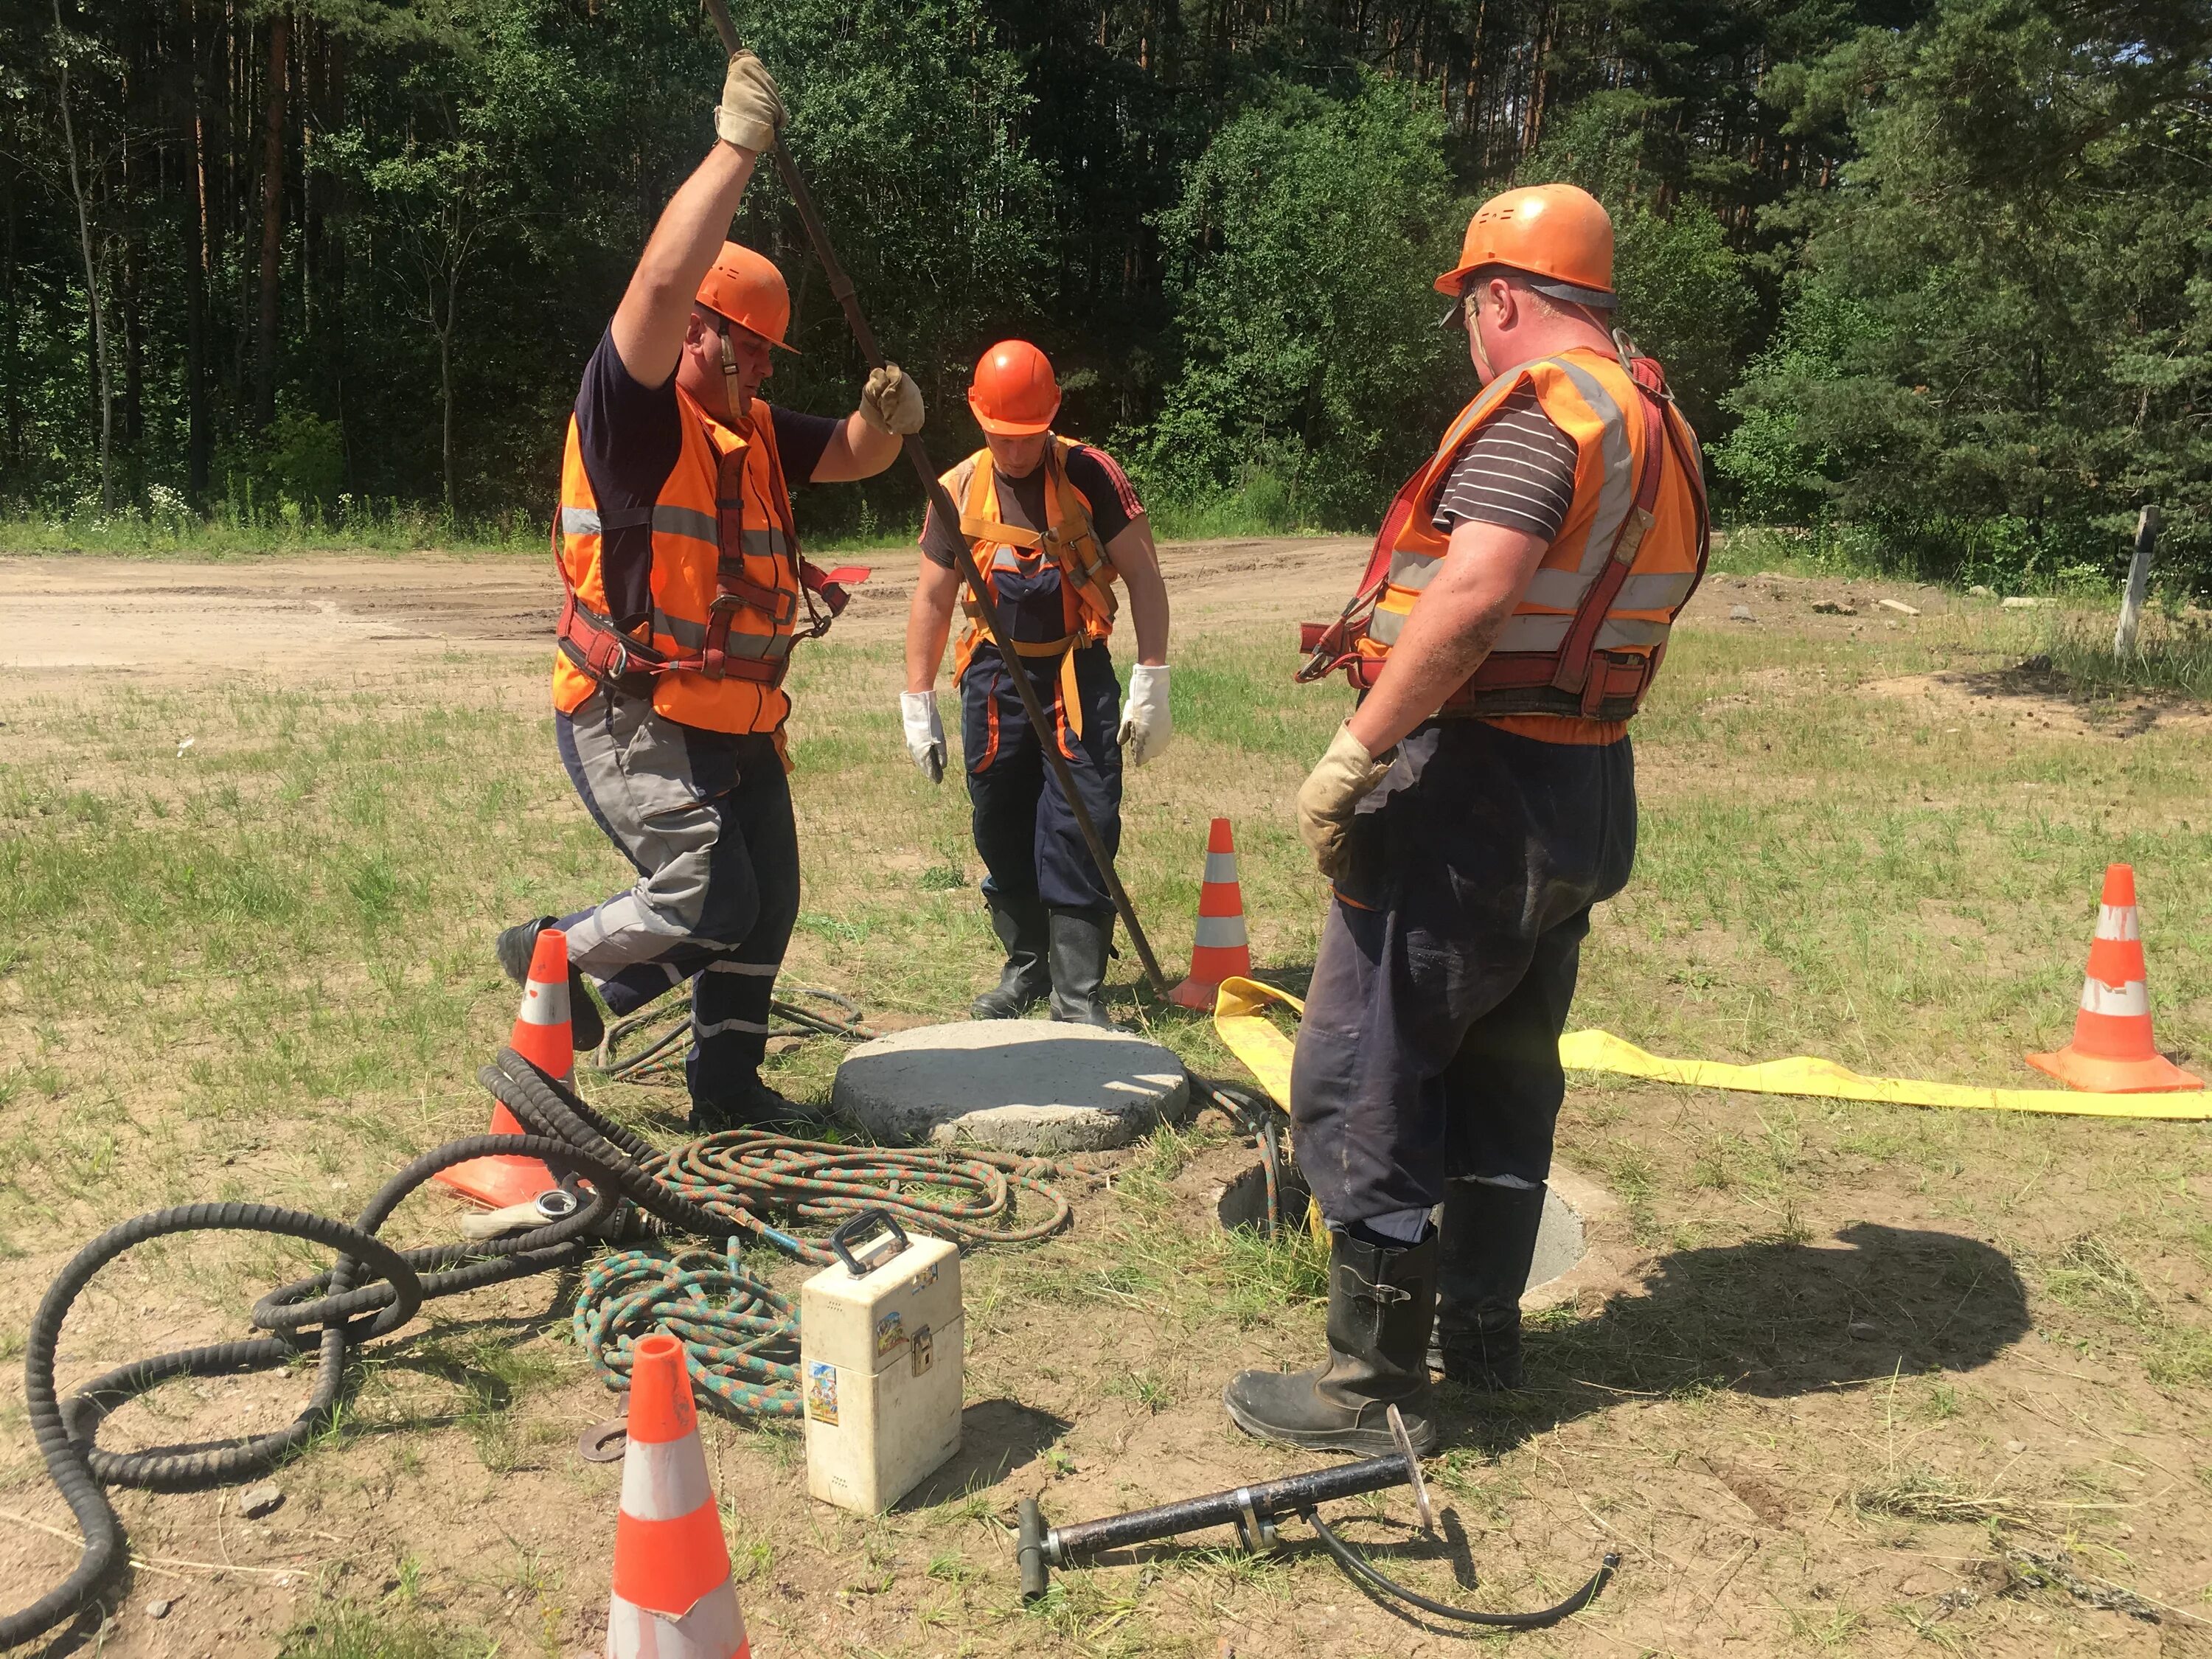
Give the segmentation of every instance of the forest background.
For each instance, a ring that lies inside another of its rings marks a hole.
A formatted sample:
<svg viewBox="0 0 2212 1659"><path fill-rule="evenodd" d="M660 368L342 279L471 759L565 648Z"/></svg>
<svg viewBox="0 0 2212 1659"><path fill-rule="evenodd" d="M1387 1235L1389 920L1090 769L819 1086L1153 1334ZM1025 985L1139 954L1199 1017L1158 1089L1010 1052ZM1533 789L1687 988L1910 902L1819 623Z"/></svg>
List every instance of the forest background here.
<svg viewBox="0 0 2212 1659"><path fill-rule="evenodd" d="M1572 179L1613 211L1625 326L1668 366L1728 517L1804 527L1806 543L1860 563L1966 580L2097 584L2118 569L2138 505L2164 507L2163 568L2179 592L2212 582L2212 3L2186 0L735 0L738 26L784 86L797 154L880 334L931 398L933 447L947 463L976 441L961 396L978 350L1018 332L1052 354L1067 391L1062 429L1113 447L1173 530L1365 528L1473 383L1429 280L1449 265L1473 203L1509 183ZM209 526L542 541L576 379L660 206L707 147L721 55L694 0L0 0L0 507L36 545L128 527L187 539ZM861 365L787 202L764 172L737 227L791 277L799 356L780 359L770 396L824 413L850 408ZM818 534L890 538L917 516L910 478L803 499L801 524Z"/></svg>

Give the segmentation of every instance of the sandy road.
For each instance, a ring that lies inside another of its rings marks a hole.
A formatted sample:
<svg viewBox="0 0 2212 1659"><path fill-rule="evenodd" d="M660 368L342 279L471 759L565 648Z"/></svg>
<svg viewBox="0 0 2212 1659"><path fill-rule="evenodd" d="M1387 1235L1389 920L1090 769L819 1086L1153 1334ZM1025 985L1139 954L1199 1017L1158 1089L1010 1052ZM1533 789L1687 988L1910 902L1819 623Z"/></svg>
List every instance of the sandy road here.
<svg viewBox="0 0 2212 1659"><path fill-rule="evenodd" d="M0 558L0 690L50 689L81 675L125 675L143 684L192 680L214 667L262 674L294 684L344 679L460 652L491 655L517 667L546 652L561 594L548 560L526 555L466 556L427 553L393 556L333 554L276 560L195 562L79 556ZM1297 620L1333 614L1358 576L1365 547L1354 538L1319 538L1173 544L1162 556L1180 622ZM858 592L835 637L848 641L894 638L902 627L917 556L910 548L830 559L829 563L871 562L875 576Z"/></svg>

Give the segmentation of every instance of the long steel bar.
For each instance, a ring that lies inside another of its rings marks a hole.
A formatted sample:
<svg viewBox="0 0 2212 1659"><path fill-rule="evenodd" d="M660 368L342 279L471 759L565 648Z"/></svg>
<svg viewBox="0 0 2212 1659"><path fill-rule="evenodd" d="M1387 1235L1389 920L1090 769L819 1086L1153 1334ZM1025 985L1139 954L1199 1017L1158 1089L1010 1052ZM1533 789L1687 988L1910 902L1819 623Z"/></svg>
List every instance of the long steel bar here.
<svg viewBox="0 0 2212 1659"><path fill-rule="evenodd" d="M1011 647L991 592L963 538L952 537L957 568L988 632L1016 687L1035 733L1155 991L1164 1001L1170 989L1103 840L1076 786L1070 764L1060 751L1024 663ZM859 303L854 283L840 263L805 181L786 147L780 142L773 150L779 176L795 206L816 256L870 368L883 367L886 359ZM920 434L906 434L902 447L940 525L957 526L961 514L943 488ZM705 0L726 52L738 52L740 41L724 0Z"/></svg>

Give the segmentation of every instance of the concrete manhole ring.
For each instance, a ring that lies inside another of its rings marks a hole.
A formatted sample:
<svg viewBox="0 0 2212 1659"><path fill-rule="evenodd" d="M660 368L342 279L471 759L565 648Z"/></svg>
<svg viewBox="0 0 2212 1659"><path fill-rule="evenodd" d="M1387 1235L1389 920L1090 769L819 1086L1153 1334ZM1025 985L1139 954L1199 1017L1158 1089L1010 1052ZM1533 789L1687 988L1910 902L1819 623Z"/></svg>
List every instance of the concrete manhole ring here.
<svg viewBox="0 0 2212 1659"><path fill-rule="evenodd" d="M1190 1087L1183 1066L1169 1048L1130 1033L1040 1020L959 1022L893 1033L853 1048L839 1066L830 1098L832 1112L884 1143L970 1144L1021 1155L1053 1156L1121 1146L1188 1111Z"/></svg>

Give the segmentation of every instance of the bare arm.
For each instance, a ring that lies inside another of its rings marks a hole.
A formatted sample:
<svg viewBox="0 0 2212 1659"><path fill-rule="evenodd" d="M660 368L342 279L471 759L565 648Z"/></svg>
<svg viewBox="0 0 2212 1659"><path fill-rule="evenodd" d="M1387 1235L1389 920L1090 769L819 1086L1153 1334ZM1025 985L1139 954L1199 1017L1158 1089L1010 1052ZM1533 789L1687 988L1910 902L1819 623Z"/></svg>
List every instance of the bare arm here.
<svg viewBox="0 0 2212 1659"><path fill-rule="evenodd" d="M896 435L879 430L856 410L846 418L839 432L832 437L810 474L811 481L820 483L854 481L878 475L890 466L900 452L902 441Z"/></svg>
<svg viewBox="0 0 2212 1659"><path fill-rule="evenodd" d="M720 141L673 197L656 225L612 320L611 339L627 372L643 386L657 387L667 381L678 365L696 295L722 245L755 167L757 154Z"/></svg>
<svg viewBox="0 0 2212 1659"><path fill-rule="evenodd" d="M1549 544L1525 532L1475 520L1463 520L1454 530L1443 562L1407 620L1376 684L1348 722L1349 731L1371 756L1380 756L1432 715L1482 662L1522 594Z"/></svg>
<svg viewBox="0 0 2212 1659"><path fill-rule="evenodd" d="M915 694L932 690L946 646L954 605L962 581L957 569L939 566L924 555L909 613L906 637L907 689Z"/></svg>
<svg viewBox="0 0 2212 1659"><path fill-rule="evenodd" d="M1127 586L1131 618L1136 636L1139 664L1149 666L1164 665L1170 626L1170 605L1147 516L1141 514L1131 520L1105 547L1108 556Z"/></svg>

